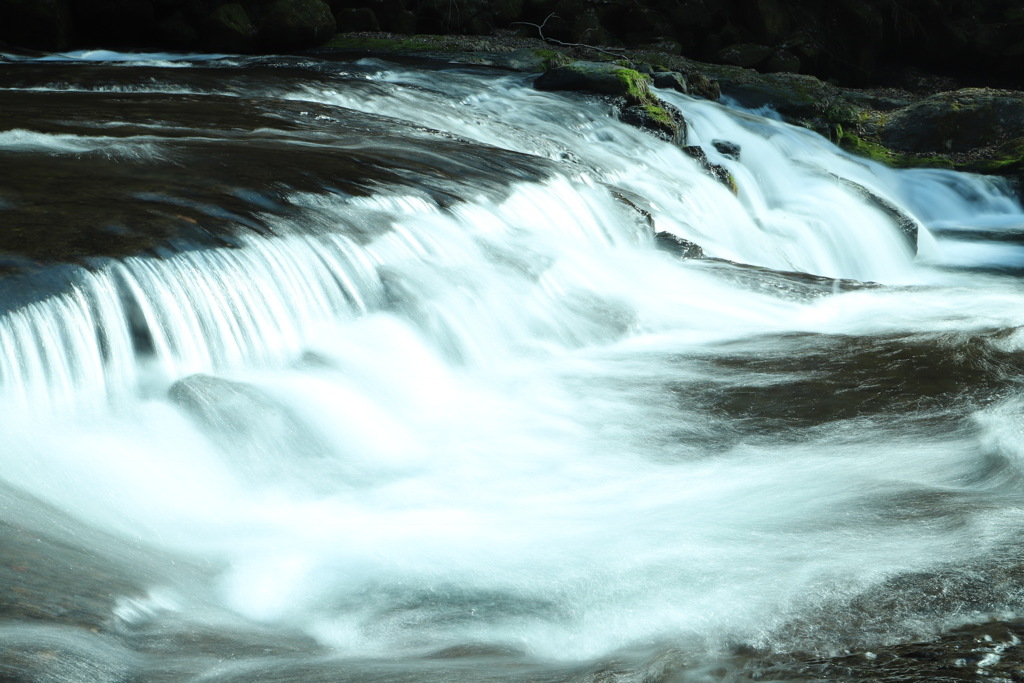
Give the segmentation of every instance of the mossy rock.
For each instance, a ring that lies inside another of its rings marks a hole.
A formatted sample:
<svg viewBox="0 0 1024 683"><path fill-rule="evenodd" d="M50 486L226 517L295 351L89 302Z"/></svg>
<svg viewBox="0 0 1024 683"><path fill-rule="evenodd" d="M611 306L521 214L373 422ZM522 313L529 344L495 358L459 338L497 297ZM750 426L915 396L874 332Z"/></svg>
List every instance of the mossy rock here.
<svg viewBox="0 0 1024 683"><path fill-rule="evenodd" d="M1004 91L972 88L936 94L895 112L887 118L879 133L879 140L888 147L900 151L914 153L954 153L965 152L1019 135L1024 128L1024 92Z"/></svg>
<svg viewBox="0 0 1024 683"><path fill-rule="evenodd" d="M568 65L549 69L536 79L535 86L538 90L587 92L610 96L619 100L624 104L620 111L620 119L624 122L648 131L677 144L684 144L686 134L685 123L680 112L655 96L651 90L651 77L638 71L615 63L595 62L575 62Z"/></svg>
<svg viewBox="0 0 1024 683"><path fill-rule="evenodd" d="M647 131L667 141L680 145L685 143L686 135L686 123L680 111L672 106L659 100L655 103L640 104L625 107L620 113L620 120L624 122Z"/></svg>
<svg viewBox="0 0 1024 683"><path fill-rule="evenodd" d="M616 64L577 61L571 64L550 69L537 78L534 84L536 89L547 91L567 91L588 92L625 98L630 105L653 103L653 96L650 90L650 78L632 69L625 68Z"/></svg>
<svg viewBox="0 0 1024 683"><path fill-rule="evenodd" d="M330 39L336 33L336 23L329 6L321 0L275 0L261 21L258 33L259 41L263 49L274 51L306 48L316 46Z"/></svg>
<svg viewBox="0 0 1024 683"><path fill-rule="evenodd" d="M692 158L704 172L721 183L733 193L738 195L739 189L734 177L724 166L713 163L709 160L705 151L701 146L686 146L682 148L685 153Z"/></svg>
<svg viewBox="0 0 1024 683"><path fill-rule="evenodd" d="M852 133L844 132L840 126L837 130L837 142L841 148L853 154L896 168L942 168L953 169L957 166L949 157L941 154L923 155L906 154L889 148L884 145L874 141L862 138Z"/></svg>

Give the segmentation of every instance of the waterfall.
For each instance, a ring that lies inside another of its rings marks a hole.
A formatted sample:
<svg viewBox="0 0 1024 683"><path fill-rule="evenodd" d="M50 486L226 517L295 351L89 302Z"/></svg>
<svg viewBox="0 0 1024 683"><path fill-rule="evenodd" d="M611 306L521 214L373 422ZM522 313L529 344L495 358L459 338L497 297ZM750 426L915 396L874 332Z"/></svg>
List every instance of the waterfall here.
<svg viewBox="0 0 1024 683"><path fill-rule="evenodd" d="M245 641L300 638L334 666L360 667L376 661L421 662L466 648L482 657L477 674L510 659L556 672L605 658L676 652L697 668L744 646L767 652L834 652L926 637L974 620L1017 618L1023 587L1011 579L1022 526L1020 357L1024 308L1015 235L1024 225L1022 207L998 181L944 171L895 171L843 153L819 136L772 119L671 93L662 93L688 120L690 141L733 175L737 193L706 173L682 150L614 120L598 99L534 91L527 76L463 68L427 69L381 62L306 64L308 79L282 79L238 58L169 67L164 56L107 68L120 92L185 92L202 104L219 78L233 79L224 96L334 107L537 158L554 169L541 180L496 172L479 189L381 183L372 193L286 189L287 212L265 203L252 210L265 235L243 230L229 246L193 246L73 265L64 284L0 313L0 490L48 505L83 546L98 532L136 548L120 557L139 591L122 595L95 637L83 630L64 648L109 677L163 667L145 639L206 628ZM93 155L181 165L177 133L108 138L98 123L95 136L41 131L0 132L0 153L89 160ZM220 670L183 643L173 654L184 680L231 680L292 662L253 655ZM655 229L698 243L708 258L684 261L655 247ZM49 641L16 619L5 626L29 650ZM173 558L182 568L136 569L135 553ZM87 680L81 669L55 670L54 680ZM949 599L922 604L923 584ZM715 139L739 146L739 157L717 151ZM979 576L999 590L979 591L966 576ZM900 221L918 231L913 245Z"/></svg>

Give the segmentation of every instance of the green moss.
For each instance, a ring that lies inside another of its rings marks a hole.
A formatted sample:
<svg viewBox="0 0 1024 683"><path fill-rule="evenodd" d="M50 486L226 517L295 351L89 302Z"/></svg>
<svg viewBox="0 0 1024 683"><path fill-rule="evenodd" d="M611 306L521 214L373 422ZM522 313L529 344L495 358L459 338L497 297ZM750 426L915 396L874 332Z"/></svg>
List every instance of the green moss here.
<svg viewBox="0 0 1024 683"><path fill-rule="evenodd" d="M544 70L547 70L572 63L572 58L558 51L547 49L537 49L533 51L533 55L540 60Z"/></svg>
<svg viewBox="0 0 1024 683"><path fill-rule="evenodd" d="M970 171L979 173L1002 174L1019 174L1024 172L1024 137L1011 140L1000 145L994 150L990 158L973 161L960 166L960 170Z"/></svg>
<svg viewBox="0 0 1024 683"><path fill-rule="evenodd" d="M645 104L644 108L650 118L659 124L678 132L678 124L668 111L662 107L655 104Z"/></svg>
<svg viewBox="0 0 1024 683"><path fill-rule="evenodd" d="M627 99L632 104L657 107L656 100L650 90L650 78L646 75L632 69L622 68L617 69L613 72L622 85Z"/></svg>
<svg viewBox="0 0 1024 683"><path fill-rule="evenodd" d="M955 168L954 164L949 158L942 156L917 156L903 154L892 150L876 142L866 140L851 133L844 132L841 126L836 126L839 147L856 155L870 159L886 165L898 168L912 168L916 167L933 168Z"/></svg>

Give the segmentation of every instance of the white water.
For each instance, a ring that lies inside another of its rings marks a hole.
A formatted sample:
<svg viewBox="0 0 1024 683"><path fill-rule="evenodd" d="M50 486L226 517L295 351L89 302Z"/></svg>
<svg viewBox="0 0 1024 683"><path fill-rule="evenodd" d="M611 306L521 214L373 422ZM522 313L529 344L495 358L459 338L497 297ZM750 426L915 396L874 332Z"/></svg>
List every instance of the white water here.
<svg viewBox="0 0 1024 683"><path fill-rule="evenodd" d="M1020 224L1021 208L988 181L937 172L895 172L846 156L808 132L677 96L697 143L737 177L737 198L676 149L608 119L598 104L533 91L524 77L421 73L379 65L377 98L303 89L293 95L393 115L495 145L566 161L564 177L519 187L500 203L480 197L445 210L414 194L366 198L296 197L309 222L334 228L314 234L279 224L283 237L246 239L241 249L188 252L165 259L130 258L81 275L72 291L8 313L0 321L2 480L105 530L217 566L211 587L154 587L152 604L120 613L127 627L222 609L277 627L297 627L347 657L422 654L465 643L494 643L546 660L587 660L630 646L666 642L714 652L735 641L778 646L778 628L841 604L890 577L976 559L1015 540L1022 526L1020 492L987 476L985 455L995 449L1019 470L1019 398L1004 399L972 417L977 431L901 429L899 414L839 420L792 438L755 437L674 389L718 382L705 358L732 344L750 357L784 348L781 334L956 335L1024 326L1024 292L1015 280L932 270L918 264L892 220L831 177L838 174L885 197L924 223ZM699 263L682 263L654 249L645 221L607 191L608 184L641 196L659 228L700 243L711 256L787 270L910 286L795 300L756 292ZM892 511L920 492L944 492L980 502L945 511L900 515ZM892 634L925 633L984 614L965 612L892 620ZM199 386L199 416L166 398L171 385L198 372L226 380ZM813 625L790 637L799 646L842 649ZM345 237L346 226L387 226L365 246ZM714 153L710 139L729 139L743 147L738 163ZM927 258L963 263L923 234ZM1022 349L1019 333L998 341L1007 352Z"/></svg>

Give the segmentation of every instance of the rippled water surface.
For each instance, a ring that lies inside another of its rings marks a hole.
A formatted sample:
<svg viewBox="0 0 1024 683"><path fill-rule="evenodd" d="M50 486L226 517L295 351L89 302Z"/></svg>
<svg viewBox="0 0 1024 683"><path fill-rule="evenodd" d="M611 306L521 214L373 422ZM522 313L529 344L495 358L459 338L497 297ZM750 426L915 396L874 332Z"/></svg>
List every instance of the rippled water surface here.
<svg viewBox="0 0 1024 683"><path fill-rule="evenodd" d="M735 177L736 195L679 149L615 120L607 103L584 95L535 92L531 75L436 64L97 53L0 64L0 302L0 677L20 681L434 681L1018 680L1024 591L1023 289L1020 205L997 180L942 171L893 171L844 154L813 133L714 103L661 92L687 116L689 140ZM656 230L697 244L706 258L686 260L657 247ZM738 156L716 151L721 139L740 145Z"/></svg>

